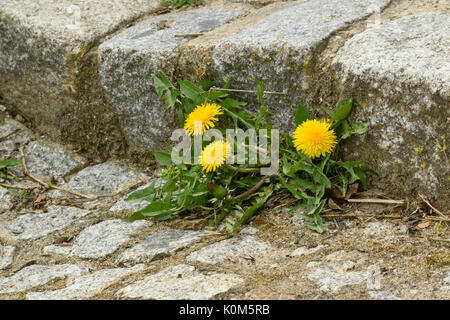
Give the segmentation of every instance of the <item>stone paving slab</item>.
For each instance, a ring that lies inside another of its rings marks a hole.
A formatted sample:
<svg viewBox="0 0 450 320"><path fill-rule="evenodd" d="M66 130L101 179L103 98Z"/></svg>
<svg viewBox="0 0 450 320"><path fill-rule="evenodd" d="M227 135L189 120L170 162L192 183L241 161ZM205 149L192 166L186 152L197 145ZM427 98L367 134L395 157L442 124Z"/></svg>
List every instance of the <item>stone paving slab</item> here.
<svg viewBox="0 0 450 320"><path fill-rule="evenodd" d="M444 279L444 281L447 285L442 286L440 289L446 291L450 292L450 271L447 271L447 275Z"/></svg>
<svg viewBox="0 0 450 320"><path fill-rule="evenodd" d="M74 176L70 180L67 184L61 185L64 189L81 193L90 196L99 196L112 195L116 193L132 186L144 179L144 176L136 171L122 167L114 163L106 162L101 164L90 166L80 171ZM57 190L52 193L52 197L68 196L68 193Z"/></svg>
<svg viewBox="0 0 450 320"><path fill-rule="evenodd" d="M316 252L324 248L326 248L326 245L319 245L316 247L312 248L302 247L298 248L291 253L290 252L290 256L295 257L297 257L311 254Z"/></svg>
<svg viewBox="0 0 450 320"><path fill-rule="evenodd" d="M379 300L401 300L401 299L391 293L392 292L386 291L368 291L368 294L373 298Z"/></svg>
<svg viewBox="0 0 450 320"><path fill-rule="evenodd" d="M7 210L12 208L13 204L12 201L11 203L12 198L7 189L2 187L0 187L0 210Z"/></svg>
<svg viewBox="0 0 450 320"><path fill-rule="evenodd" d="M273 95L265 97L271 113L273 125L282 130L287 131L294 128L295 107L302 102L304 92L316 88L309 88L308 77L312 57L332 34L353 22L368 16L369 6L385 7L390 0L308 0L290 3L257 22L249 25L241 30L219 40L212 47L212 62L211 71L217 79L222 79L222 75L230 76L234 87L239 88L252 88L256 85L249 78L261 79L267 91L287 92L286 96ZM248 95L249 100L259 107L255 97Z"/></svg>
<svg viewBox="0 0 450 320"><path fill-rule="evenodd" d="M369 130L364 136L354 139L344 150L348 159L366 159L368 165L380 174L377 187L387 189L393 194L413 194L416 187L426 180L429 191L436 195L437 205L446 206L450 195L450 180L441 178L447 174L448 167L444 156L436 148L436 139L446 134L448 140L448 127L450 95L450 15L434 12L427 12L407 16L382 25L370 28L348 40L338 52L333 62L333 67L340 80L338 87L342 96L353 97L358 104L353 113L354 118L369 123ZM425 150L420 155L414 151L419 146ZM424 171L421 166L424 161L428 165Z"/></svg>
<svg viewBox="0 0 450 320"><path fill-rule="evenodd" d="M239 278L237 275L231 274L210 273L206 274L196 271L194 267L182 264L180 265L172 266L165 269L156 274L149 276L142 280L134 283L120 290L117 294L123 296L130 298L152 299L165 300L177 300L181 299L194 300L210 299L220 293L225 292L233 287L243 283L243 279Z"/></svg>
<svg viewBox="0 0 450 320"><path fill-rule="evenodd" d="M117 120L103 101L98 77L96 48L103 39L118 29L146 14L153 13L159 5L159 0L94 0L90 1L78 0L0 0L0 72L2 76L0 80L2 95L8 102L8 108L18 111L32 121L37 128L55 139L72 139L85 146L93 148L97 145L109 151L108 145L116 141L118 133L113 128ZM98 145L96 139L107 145Z"/></svg>
<svg viewBox="0 0 450 320"><path fill-rule="evenodd" d="M309 279L320 285L320 290L337 292L342 287L349 285L355 285L367 280L370 274L368 270L357 271L356 268L361 265L361 261L368 259L365 255L357 251L349 252L345 250L341 250L328 255L324 261L312 261L305 266L312 271L308 276Z"/></svg>
<svg viewBox="0 0 450 320"><path fill-rule="evenodd" d="M65 254L73 256L78 256L82 258L100 258L114 252L124 243L129 240L129 236L136 233L143 228L151 225L152 221L142 220L131 222L125 222L119 219L112 220L107 220L88 227L82 231L79 235L77 235L71 247L65 246L64 247L51 245L44 248L44 253L50 253Z"/></svg>
<svg viewBox="0 0 450 320"><path fill-rule="evenodd" d="M138 210L142 209L149 204L149 202L145 200L140 201L136 202L129 202L125 201L131 194L135 192L146 188L150 186L153 182L153 181L147 184L146 184L132 192L131 192L123 197L111 207L109 211L113 212L124 211L134 212ZM161 179L158 179L155 183L155 187L159 186L160 185L165 181Z"/></svg>
<svg viewBox="0 0 450 320"><path fill-rule="evenodd" d="M101 80L108 99L120 119L123 130L129 144L144 151L157 148L162 146L162 142L169 138L173 129L177 125L175 113L168 114L164 112L165 106L159 102L153 86L152 73L157 74L162 70L169 78L175 71L179 46L188 41L188 37L174 37L178 35L209 31L221 25L243 13L241 10L232 8L208 9L202 8L153 17L126 30L99 46Z"/></svg>
<svg viewBox="0 0 450 320"><path fill-rule="evenodd" d="M72 224L77 222L77 220L89 214L89 211L74 207L56 206L48 206L47 213L40 214L34 213L20 215L14 220L0 226L5 229L11 234L12 238L24 240L34 240L45 236L53 232L64 228Z"/></svg>
<svg viewBox="0 0 450 320"><path fill-rule="evenodd" d="M86 164L86 160L80 156L70 152L63 147L58 145L40 141L31 141L24 149L25 160L29 172L41 178L51 181L61 178ZM19 165L10 169L17 175L24 176L22 165Z"/></svg>
<svg viewBox="0 0 450 320"><path fill-rule="evenodd" d="M203 248L190 254L186 258L186 262L198 262L211 264L215 264L225 260L228 257L239 257L251 255L254 259L258 255L269 249L269 245L261 241L256 236L242 236L242 238L235 237L217 242Z"/></svg>
<svg viewBox="0 0 450 320"><path fill-rule="evenodd" d="M7 293L19 292L43 285L54 279L79 276L88 272L88 268L81 266L66 264L49 266L37 265L32 265L24 268L12 276L0 280L0 294Z"/></svg>
<svg viewBox="0 0 450 320"><path fill-rule="evenodd" d="M4 140L0 142L0 158L3 158L11 156L13 152L17 151L20 146L24 145L30 141L31 135L30 131L22 124L14 119L6 118L4 122L0 124L0 137L4 137L9 136ZM19 129L21 129L15 133L11 135L9 135Z"/></svg>
<svg viewBox="0 0 450 320"><path fill-rule="evenodd" d="M151 235L144 240L138 243L131 248L122 253L116 261L115 264L120 265L130 265L138 263L148 262L169 256L182 249L201 239L202 235L206 237L207 233L187 230L180 230L170 229L168 230L163 230Z"/></svg>
<svg viewBox="0 0 450 320"><path fill-rule="evenodd" d="M17 252L17 248L14 246L0 246L0 270L7 269L12 263L14 259L15 253Z"/></svg>
<svg viewBox="0 0 450 320"><path fill-rule="evenodd" d="M29 292L26 297L29 300L70 300L84 298L88 298L102 291L104 288L123 277L129 274L143 269L146 266L141 264L130 268L120 268L100 270L90 274L86 274L80 277L68 281L68 283L73 282L66 287L62 289L52 291L36 292Z"/></svg>
<svg viewBox="0 0 450 320"><path fill-rule="evenodd" d="M378 236L385 237L391 235L392 233L395 229L395 224L392 223L388 221L374 221L376 222L371 222L365 227L363 232L368 235L373 236Z"/></svg>

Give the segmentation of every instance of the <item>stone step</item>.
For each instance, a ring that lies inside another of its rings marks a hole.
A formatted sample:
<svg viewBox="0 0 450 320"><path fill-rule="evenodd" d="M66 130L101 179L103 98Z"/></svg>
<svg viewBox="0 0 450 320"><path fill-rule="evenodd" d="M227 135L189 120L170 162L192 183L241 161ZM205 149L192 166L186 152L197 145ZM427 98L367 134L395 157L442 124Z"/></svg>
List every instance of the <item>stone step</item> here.
<svg viewBox="0 0 450 320"><path fill-rule="evenodd" d="M119 0L107 1L103 0L85 1L59 0L19 1L0 0L0 95L6 100L9 107L22 114L24 118L30 120L37 129L50 135L53 139L71 142L86 149L99 148L99 153L112 153L114 148L121 144L122 138L117 125L117 118L105 103L99 80L96 47L110 34L143 16L155 12L160 5L158 0L139 0L135 1Z"/></svg>
<svg viewBox="0 0 450 320"><path fill-rule="evenodd" d="M332 64L337 80L341 96L353 97L358 103L354 113L355 118L369 123L369 130L366 135L353 139L344 150L352 159L365 159L369 165L380 173L379 181L382 185L389 186L395 195L414 194L418 187L425 183L429 192L437 197L437 202L446 207L450 198L449 163L444 154L436 146L436 141L444 135L448 141L450 129L450 15L445 14L429 12L410 15L386 24L371 28L349 40L339 51ZM422 153L415 152L415 148L424 148ZM425 163L426 168L420 167Z"/></svg>
<svg viewBox="0 0 450 320"><path fill-rule="evenodd" d="M192 34L209 31L242 14L242 10L231 8L209 9L203 8L171 14L166 14L151 18L128 29L102 44L99 48L101 81L109 101L120 119L122 129L129 144L135 148L142 150L161 148L163 142L169 138L173 130L177 125L175 113L166 114L164 103L159 101L153 86L153 79L151 75L163 72L172 79L177 70L178 59L181 46L188 41L189 37L176 37L177 35Z"/></svg>
<svg viewBox="0 0 450 320"><path fill-rule="evenodd" d="M268 90L286 92L284 96L266 95L274 126L290 132L294 126L293 117L297 103L304 104L314 116L323 116L320 102L335 104L340 98L353 97L355 101L354 119L369 123L369 133L348 144L348 157L366 160L380 175L375 185L395 195L412 195L426 178L429 191L445 201L449 198L448 164L434 147L436 138L448 133L449 99L448 9L440 2L427 9L435 12L406 16L395 21L395 14L386 19L378 19L384 8L394 8L398 3L390 0L306 0L291 2L277 2L262 7L228 2L148 17L139 22L139 18L156 12L157 1L139 1L129 5L123 1L108 2L108 10L104 10L105 1L97 0L69 9L81 13L80 27L75 29L68 15L69 1L41 0L34 6L24 6L24 0L13 3L2 0L0 12L0 70L0 93L11 107L55 139L71 142L73 146L106 158L112 155L130 157L128 151L146 152L150 149L159 149L177 125L174 114L166 114L154 91L151 74L163 71L173 81L177 78L195 78L196 71L203 72L221 84L222 74L231 76L233 88L248 89L254 87L249 77L261 79ZM337 54L328 56L337 34L342 35L347 29L359 34L352 38L345 38L336 49ZM255 95L240 95L240 99L250 101L249 108L258 108ZM14 147L0 142L0 151L10 152ZM415 154L414 147L429 146L423 154ZM411 9L401 11L400 16L413 12L418 5L413 4ZM185 34L205 33L195 38ZM428 166L424 170L419 167L424 163ZM138 24L128 28L130 21Z"/></svg>

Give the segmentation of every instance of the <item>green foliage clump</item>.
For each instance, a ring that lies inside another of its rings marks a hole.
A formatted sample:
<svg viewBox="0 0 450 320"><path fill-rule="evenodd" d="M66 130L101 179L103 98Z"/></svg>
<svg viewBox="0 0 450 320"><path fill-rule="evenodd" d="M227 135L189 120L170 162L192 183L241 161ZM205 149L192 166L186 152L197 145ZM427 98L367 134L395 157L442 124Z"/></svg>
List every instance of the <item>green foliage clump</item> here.
<svg viewBox="0 0 450 320"><path fill-rule="evenodd" d="M14 177L7 173L6 169L9 167L12 167L17 165L21 163L21 161L17 159L12 159L8 160L0 160L0 178L12 180Z"/></svg>
<svg viewBox="0 0 450 320"><path fill-rule="evenodd" d="M330 118L330 128L336 133L337 145L333 152L317 159L312 159L294 148L293 139L289 134L281 133L279 137L279 169L274 175L260 176L260 169L264 165L259 161L253 165L222 164L216 171L206 173L194 157L193 145L191 151L191 164L174 164L171 159L172 146L168 152L156 151L151 152L159 164L166 168L161 172L159 183L155 181L148 187L131 194L125 201L132 202L148 201L149 205L124 219L130 221L151 217L157 220L166 220L184 214L196 214L208 221L206 229L214 230L222 221L226 222L228 232L233 233L260 209L272 195L289 193L302 203L291 209L292 214L301 211L308 227L320 233L324 230L320 215L330 192L346 197L349 186L357 182L365 189L367 184L367 173L375 173L371 169L363 165L363 161L343 161L339 142L367 131L367 125L357 121L351 121L347 119L351 111L353 103L352 99L346 99L339 102L334 110L324 109ZM177 79L177 85L172 84L162 72L159 76L153 75L155 89L160 99L164 100L167 110L176 110L181 126L194 108L207 102L219 105L224 110L216 127L225 137L226 129L267 129L267 145L271 145L272 138L269 117L269 109L263 98L264 86L260 81L253 79L257 86L256 92L261 106L257 113L245 109L246 103L231 98L229 94L230 78L224 78L225 84L222 88L216 88L207 77L202 77L198 86L187 80ZM299 105L293 122L298 126L311 119L305 107ZM236 142L232 141L235 150L237 150ZM203 142L202 148L209 142Z"/></svg>

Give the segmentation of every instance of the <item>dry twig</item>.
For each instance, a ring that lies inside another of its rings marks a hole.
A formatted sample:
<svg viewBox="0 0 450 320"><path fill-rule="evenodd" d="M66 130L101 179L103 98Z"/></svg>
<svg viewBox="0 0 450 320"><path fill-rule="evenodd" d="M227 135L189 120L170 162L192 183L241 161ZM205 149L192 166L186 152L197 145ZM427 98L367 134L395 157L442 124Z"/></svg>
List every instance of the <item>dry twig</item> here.
<svg viewBox="0 0 450 320"><path fill-rule="evenodd" d="M236 92L249 93L257 93L257 91L255 90L234 89L229 89L223 88L212 87L211 90L222 91ZM282 95L287 95L287 93L283 92L276 92L268 91L264 91L263 94L267 94Z"/></svg>
<svg viewBox="0 0 450 320"><path fill-rule="evenodd" d="M405 203L404 200L400 200L382 199L349 199L346 201L353 203L370 203L389 204L403 204Z"/></svg>
<svg viewBox="0 0 450 320"><path fill-rule="evenodd" d="M179 38L196 37L201 36L205 34L204 32L199 32L201 33L196 33L180 34L176 34L173 36Z"/></svg>
<svg viewBox="0 0 450 320"><path fill-rule="evenodd" d="M270 177L270 175L266 175L254 186L245 192L235 197L235 199L240 199L244 198L249 195L257 191L263 184L268 177Z"/></svg>
<svg viewBox="0 0 450 320"><path fill-rule="evenodd" d="M425 197L425 196L419 193L420 194L418 194L421 199L435 212L444 218L444 220L449 221L450 221L450 218L449 218L432 205Z"/></svg>
<svg viewBox="0 0 450 320"><path fill-rule="evenodd" d="M47 183L36 177L31 174L28 169L26 165L25 156L23 150L23 146L19 147L19 151L21 155L21 160L23 168L25 175L29 176L32 179L47 188L52 188L68 193L81 197L89 199L92 199L92 197L73 191L67 190L54 185L50 183Z"/></svg>
<svg viewBox="0 0 450 320"><path fill-rule="evenodd" d="M6 187L7 188L23 190L31 190L35 188L33 187L23 187L11 185L3 183L0 183L0 186Z"/></svg>
<svg viewBox="0 0 450 320"><path fill-rule="evenodd" d="M0 137L0 142L4 141L5 140L12 135L20 131L21 129L22 131L22 128L18 128L14 130L6 135L2 137Z"/></svg>

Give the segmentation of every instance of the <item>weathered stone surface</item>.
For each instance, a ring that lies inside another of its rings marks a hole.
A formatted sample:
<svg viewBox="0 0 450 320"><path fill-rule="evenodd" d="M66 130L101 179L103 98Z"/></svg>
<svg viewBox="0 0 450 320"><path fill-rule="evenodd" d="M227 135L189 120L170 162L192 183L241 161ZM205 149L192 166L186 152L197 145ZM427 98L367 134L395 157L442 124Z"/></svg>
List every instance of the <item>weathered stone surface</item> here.
<svg viewBox="0 0 450 320"><path fill-rule="evenodd" d="M149 183L126 195L123 197L110 208L111 213L112 212L122 211L124 210L133 212L142 209L149 204L149 202L144 200L136 202L126 202L125 199L127 199L131 194L135 192L146 188L150 186L152 182ZM159 179L155 182L155 187L160 185L165 180Z"/></svg>
<svg viewBox="0 0 450 320"><path fill-rule="evenodd" d="M125 264L126 265L134 264L142 262L147 262L166 257L173 254L177 251L187 247L191 244L199 240L201 237L206 235L206 233L187 230L176 230L170 229L157 232L121 254L115 263L121 265Z"/></svg>
<svg viewBox="0 0 450 320"><path fill-rule="evenodd" d="M12 263L14 259L15 254L17 250L18 249L14 246L0 246L0 270L2 270L8 268Z"/></svg>
<svg viewBox="0 0 450 320"><path fill-rule="evenodd" d="M141 16L148 13L152 13L159 4L159 0L115 0L111 1L101 0L88 1L76 0L20 0L14 1L0 0L0 74L0 91L10 107L22 113L40 129L53 137L67 139L71 138L78 143L88 148L100 148L106 152L114 148L120 133L115 128L117 120L104 103L98 76L96 48L99 42L114 31Z"/></svg>
<svg viewBox="0 0 450 320"><path fill-rule="evenodd" d="M339 51L333 62L336 75L340 79L339 88L341 96L352 97L358 102L353 114L355 118L369 123L369 131L358 139L353 139L344 152L351 158L363 159L380 174L378 185L391 194L413 196L417 187L425 181L429 190L437 195L437 203L447 203L450 196L450 181L446 178L447 168L445 157L436 147L436 139L446 134L448 140L450 112L449 106L450 100L450 15L428 12L407 16L383 25L371 28L353 37ZM420 154L414 150L419 147L424 149ZM425 171L420 167L423 162L427 164Z"/></svg>
<svg viewBox="0 0 450 320"><path fill-rule="evenodd" d="M6 188L0 187L0 210L7 210L12 208L13 204L11 201L12 199L11 195L8 192Z"/></svg>
<svg viewBox="0 0 450 320"><path fill-rule="evenodd" d="M72 247L68 247L48 246L44 248L44 253L53 253L73 255L85 258L99 258L112 253L117 250L119 246L128 240L130 236L145 227L151 225L151 221L142 220L131 222L125 222L119 219L114 219L101 222L97 224L88 227L81 232L75 239Z"/></svg>
<svg viewBox="0 0 450 320"><path fill-rule="evenodd" d="M443 279L445 280L444 281L449 285L445 285L440 288L442 290L449 291L450 293L450 271L447 271L447 277Z"/></svg>
<svg viewBox="0 0 450 320"><path fill-rule="evenodd" d="M26 164L29 172L41 178L47 179L49 182L56 179L61 178L85 164L85 159L68 151L64 147L57 145L39 141L31 141L24 149ZM16 174L24 176L22 165L19 165L11 169Z"/></svg>
<svg viewBox="0 0 450 320"><path fill-rule="evenodd" d="M369 7L375 5L383 8L390 0L309 0L307 1L296 1L276 10L268 16L261 19L257 22L249 25L241 30L219 40L211 46L212 53L211 68L208 72L212 73L216 79L222 79L222 75L231 76L233 86L237 88L251 88L255 86L249 78L256 78L262 81L268 91L288 92L285 96L276 95L264 96L269 106L273 125L285 131L293 129L294 123L295 106L302 102L304 91L317 89L308 88L308 72L310 72L310 63L313 57L329 37L333 33L351 23L368 15ZM247 98L257 106L255 95L249 95ZM192 53L187 52L187 62Z"/></svg>
<svg viewBox="0 0 450 320"><path fill-rule="evenodd" d="M141 174L133 170L125 168L113 163L107 162L97 165L88 167L82 170L72 177L68 183L62 186L65 189L91 196L95 196L110 195L129 187L139 182L143 178ZM61 195L68 196L68 193L57 190L52 193L54 197L63 196Z"/></svg>
<svg viewBox="0 0 450 320"><path fill-rule="evenodd" d="M356 285L368 279L370 274L369 274L368 270L356 271L354 269L361 264L361 260L366 260L364 254L354 251L350 252L343 250L341 251L335 252L327 256L324 261L319 262L313 261L307 264L307 268L313 271L308 276L309 279L319 284L320 286L320 290L329 291L337 291L342 287L349 285Z"/></svg>
<svg viewBox="0 0 450 320"><path fill-rule="evenodd" d="M257 228L253 227L247 227L243 229L240 232L241 235L255 235L260 231Z"/></svg>
<svg viewBox="0 0 450 320"><path fill-rule="evenodd" d="M291 218L291 222L294 226L299 227L304 227L305 225L304 219L302 217L295 215Z"/></svg>
<svg viewBox="0 0 450 320"><path fill-rule="evenodd" d="M153 85L152 73L158 74L161 70L170 78L175 71L180 45L188 41L187 37L174 37L178 34L196 33L211 30L223 24L242 13L239 9L202 9L204 8L153 17L130 28L102 44L99 48L100 54L100 71L102 83L109 101L120 119L123 131L130 145L145 150L159 148L162 142L168 139L176 123L174 114L168 114L164 112L164 105L158 101Z"/></svg>
<svg viewBox="0 0 450 320"><path fill-rule="evenodd" d="M6 229L11 234L13 238L25 240L34 240L66 227L72 224L82 217L86 216L90 211L74 207L54 206L53 205L48 207L48 212L40 214L33 213L20 215L14 220L0 226Z"/></svg>
<svg viewBox="0 0 450 320"><path fill-rule="evenodd" d="M242 283L244 281L237 276L232 274L222 274L216 273L204 274L197 271L191 266L183 264L169 267L156 274L149 276L126 287L118 292L118 294L130 298L169 300L175 300L182 299L193 300L210 299L220 293L228 291L231 288Z"/></svg>
<svg viewBox="0 0 450 320"><path fill-rule="evenodd" d="M365 227L363 233L369 235L376 235L387 236L387 235L392 233L394 229L395 225L393 223L386 221L374 221L376 222L371 222Z"/></svg>
<svg viewBox="0 0 450 320"><path fill-rule="evenodd" d="M18 121L8 118L6 118L4 122L0 124L0 137L4 137L8 136L4 141L0 141L0 158L5 158L10 156L13 152L18 150L18 147L24 145L30 141L30 133L28 129ZM10 134L14 132L14 134Z"/></svg>
<svg viewBox="0 0 450 320"><path fill-rule="evenodd" d="M137 265L130 268L123 268L109 269L97 271L91 274L84 275L78 278L73 279L72 283L66 287L58 290L41 292L31 292L27 294L27 300L66 300L84 298L88 298L100 292L111 283L131 273L141 270L146 266L143 265Z"/></svg>
<svg viewBox="0 0 450 320"><path fill-rule="evenodd" d="M325 245L318 245L317 247L311 248L302 247L298 248L291 253L290 256L295 257L312 254L313 253L318 251L327 246Z"/></svg>
<svg viewBox="0 0 450 320"><path fill-rule="evenodd" d="M269 247L266 243L259 240L254 236L242 236L242 238L237 238L239 237L224 240L210 245L190 254L186 258L186 262L199 262L213 264L223 261L228 257L238 257L248 255L255 256L260 254L267 250Z"/></svg>
<svg viewBox="0 0 450 320"><path fill-rule="evenodd" d="M66 264L61 265L48 266L38 265L32 265L22 269L11 277L0 279L0 294L5 293L21 292L38 286L43 285L52 280L60 278L72 277L76 277L88 272L88 267Z"/></svg>
<svg viewBox="0 0 450 320"><path fill-rule="evenodd" d="M373 298L379 300L401 300L390 292L388 291L369 291L368 294Z"/></svg>

